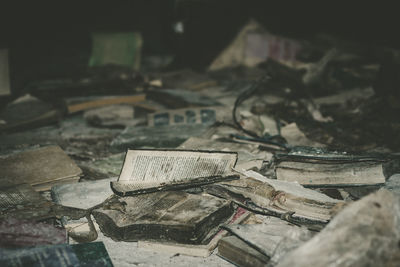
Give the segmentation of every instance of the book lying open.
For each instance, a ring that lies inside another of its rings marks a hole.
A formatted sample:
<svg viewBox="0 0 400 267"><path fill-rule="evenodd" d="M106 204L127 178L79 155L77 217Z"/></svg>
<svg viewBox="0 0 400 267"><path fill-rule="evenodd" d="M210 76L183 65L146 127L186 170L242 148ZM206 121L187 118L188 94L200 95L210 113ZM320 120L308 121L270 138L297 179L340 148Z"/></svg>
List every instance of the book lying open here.
<svg viewBox="0 0 400 267"><path fill-rule="evenodd" d="M287 181L296 181L303 185L310 186L327 187L369 185L381 184L385 183L384 164L387 160L386 158L372 155L354 155L344 152L330 152L322 149L312 148L300 148L287 154L277 155L275 169L277 179Z"/></svg>
<svg viewBox="0 0 400 267"><path fill-rule="evenodd" d="M183 189L222 181L235 179L239 177L232 174L232 169L235 165L237 160L237 153L233 152L200 151L178 150L128 150L126 155L121 173L117 181L111 183L111 187L115 194L122 196L133 195L159 191Z"/></svg>

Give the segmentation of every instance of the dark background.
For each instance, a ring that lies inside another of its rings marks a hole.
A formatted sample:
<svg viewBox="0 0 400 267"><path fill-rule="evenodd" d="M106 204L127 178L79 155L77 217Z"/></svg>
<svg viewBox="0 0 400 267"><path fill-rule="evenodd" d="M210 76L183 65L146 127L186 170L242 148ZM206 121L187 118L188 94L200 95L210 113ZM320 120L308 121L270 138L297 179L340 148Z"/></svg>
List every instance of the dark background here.
<svg viewBox="0 0 400 267"><path fill-rule="evenodd" d="M65 77L76 74L86 68L91 49L90 32L97 31L140 31L144 39L144 55L159 54L176 54L176 59L174 63L175 68L190 67L199 70L204 69L213 59L234 37L240 27L252 17L259 20L270 32L298 38L310 38L319 33L333 34L350 40L398 48L400 44L397 36L400 19L394 6L379 4L352 4L296 2L241 0L183 0L179 1L165 0L95 1L8 1L1 3L0 28L0 47L9 47L10 55L11 80L14 91L22 87L28 82L36 80ZM185 33L181 35L174 34L171 24L180 20L185 22Z"/></svg>

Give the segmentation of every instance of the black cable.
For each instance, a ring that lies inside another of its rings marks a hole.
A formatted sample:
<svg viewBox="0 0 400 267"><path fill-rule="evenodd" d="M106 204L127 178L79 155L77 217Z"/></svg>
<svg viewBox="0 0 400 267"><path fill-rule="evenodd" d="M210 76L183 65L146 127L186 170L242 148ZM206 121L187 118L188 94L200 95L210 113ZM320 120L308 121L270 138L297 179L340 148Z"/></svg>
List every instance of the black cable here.
<svg viewBox="0 0 400 267"><path fill-rule="evenodd" d="M243 128L242 126L237 119L236 114L237 109L240 104L250 97L259 89L260 85L268 80L269 80L269 76L265 75L258 80L248 89L242 92L237 98L234 104L234 107L232 113L234 123L238 129L239 129L246 134L256 138L260 138L257 134L249 130Z"/></svg>

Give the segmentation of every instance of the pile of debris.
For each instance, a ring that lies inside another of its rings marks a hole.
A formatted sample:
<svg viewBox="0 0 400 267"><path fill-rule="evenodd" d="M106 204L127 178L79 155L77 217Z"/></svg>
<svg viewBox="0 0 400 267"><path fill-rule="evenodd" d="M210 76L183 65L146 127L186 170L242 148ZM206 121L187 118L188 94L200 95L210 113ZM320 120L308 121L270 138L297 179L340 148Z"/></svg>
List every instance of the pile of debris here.
<svg viewBox="0 0 400 267"><path fill-rule="evenodd" d="M89 71L78 78L37 82L26 87L26 94L7 104L0 113L0 148L0 266L19 266L60 265L67 266L186 266L191 265L228 266L232 263L239 266L398 266L400 262L400 174L399 141L396 137L400 132L398 115L400 99L397 88L398 51L377 47L367 47L322 37L313 43L287 39L270 34L254 21L250 21L238 34L236 39L213 62L205 74L188 70L141 73L125 67L108 65L96 68L102 57L95 48ZM138 54L128 63L138 69ZM141 44L140 34L128 37ZM110 37L97 35L97 44Z"/></svg>

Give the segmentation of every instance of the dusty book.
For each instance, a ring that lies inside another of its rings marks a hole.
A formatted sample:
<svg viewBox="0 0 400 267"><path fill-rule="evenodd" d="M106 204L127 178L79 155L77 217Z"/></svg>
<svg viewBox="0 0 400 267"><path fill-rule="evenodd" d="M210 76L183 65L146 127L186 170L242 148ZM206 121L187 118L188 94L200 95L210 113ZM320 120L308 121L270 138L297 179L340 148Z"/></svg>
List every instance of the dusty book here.
<svg viewBox="0 0 400 267"><path fill-rule="evenodd" d="M42 246L26 248L12 249L4 249L0 250L0 266L7 266L17 267L30 266L100 266L111 267L113 266L112 262L104 245L102 242L95 242L91 243L88 243L72 245L63 244L50 246Z"/></svg>
<svg viewBox="0 0 400 267"><path fill-rule="evenodd" d="M290 214L289 219L299 220L299 223L303 221L312 223L317 222L326 223L332 218L332 210L336 205L342 201L336 200L316 191L309 189L303 187L297 183L269 179L253 171L247 171L243 173L247 177L241 179L228 182L223 182L213 185L204 186L207 193L233 200L237 203L260 213L277 216L284 216Z"/></svg>
<svg viewBox="0 0 400 267"><path fill-rule="evenodd" d="M0 175L0 186L15 185L25 183L32 185L35 190L40 191L48 190L54 185L64 183L70 183L78 181L82 172L80 168L75 163L59 146L48 146L30 150L11 155L5 158L0 158L0 168L2 171Z"/></svg>
<svg viewBox="0 0 400 267"><path fill-rule="evenodd" d="M218 232L212 231L208 235L213 236L212 239L206 238L206 241L209 241L198 245L182 244L164 242L144 241L138 241L138 247L156 251L161 251L170 253L201 257L208 257L214 250L217 246L219 241L229 233L225 230L219 230ZM252 213L240 207L238 207L236 211L230 219L225 223L230 224L238 224L246 220L250 215Z"/></svg>
<svg viewBox="0 0 400 267"><path fill-rule="evenodd" d="M166 190L174 190L188 188L238 178L238 176L232 174L232 169L235 165L237 160L237 153L233 152L199 151L177 150L128 150L124 162L120 176L116 182L111 182L111 187L115 194L123 196L140 194Z"/></svg>
<svg viewBox="0 0 400 267"><path fill-rule="evenodd" d="M302 148L287 154L277 155L275 169L276 176L278 180L297 182L303 185L320 187L329 186L335 187L365 185L385 184L384 165L388 160L383 157L368 155L354 155L344 152L327 152L326 150L314 148L310 149Z"/></svg>
<svg viewBox="0 0 400 267"><path fill-rule="evenodd" d="M100 227L101 231L106 235L117 241L127 241L150 240L157 241L174 242L186 244L201 244L208 241L210 232L214 230L222 222L224 222L233 215L234 209L230 201L218 198L207 194L199 195L189 194L182 191L171 191L167 192L160 192L124 197L115 196L109 199L103 204L101 208L95 209L92 213Z"/></svg>
<svg viewBox="0 0 400 267"><path fill-rule="evenodd" d="M52 205L50 201L48 201L37 192L28 184L21 184L21 185L5 187L0 188L0 219L10 218L11 217L17 219L22 219L41 220L53 217L53 215L51 212Z"/></svg>

